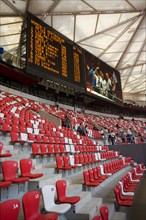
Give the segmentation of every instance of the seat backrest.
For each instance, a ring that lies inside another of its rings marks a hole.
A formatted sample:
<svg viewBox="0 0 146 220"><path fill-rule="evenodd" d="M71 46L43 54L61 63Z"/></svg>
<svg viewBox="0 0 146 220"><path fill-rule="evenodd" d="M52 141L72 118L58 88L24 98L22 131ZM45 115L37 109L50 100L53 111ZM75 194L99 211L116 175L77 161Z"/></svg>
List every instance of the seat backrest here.
<svg viewBox="0 0 146 220"><path fill-rule="evenodd" d="M24 176L26 176L31 173L32 164L32 160L30 159L21 159L20 162L21 175Z"/></svg>
<svg viewBox="0 0 146 220"><path fill-rule="evenodd" d="M0 204L0 219L3 220L7 220L9 219L14 220L18 220L18 217L20 209L20 201L17 199L11 199L13 200L8 200L1 203Z"/></svg>
<svg viewBox="0 0 146 220"><path fill-rule="evenodd" d="M3 143L1 141L0 143L0 154L1 154L3 147Z"/></svg>
<svg viewBox="0 0 146 220"><path fill-rule="evenodd" d="M104 206L100 207L100 213L102 217L103 220L108 220L108 207L107 206Z"/></svg>
<svg viewBox="0 0 146 220"><path fill-rule="evenodd" d="M91 220L102 220L102 217L100 216L96 216Z"/></svg>
<svg viewBox="0 0 146 220"><path fill-rule="evenodd" d="M45 210L49 211L55 204L54 202L56 189L55 188L53 185L47 185L43 187L42 188L42 193L44 205Z"/></svg>
<svg viewBox="0 0 146 220"><path fill-rule="evenodd" d="M56 156L56 162L57 168L62 168L63 164L63 157L61 156Z"/></svg>
<svg viewBox="0 0 146 220"><path fill-rule="evenodd" d="M84 171L83 173L84 179L85 184L89 182L89 175L88 171Z"/></svg>
<svg viewBox="0 0 146 220"><path fill-rule="evenodd" d="M34 155L41 153L40 152L40 145L35 143L33 143L32 146L32 151Z"/></svg>
<svg viewBox="0 0 146 220"><path fill-rule="evenodd" d="M66 181L64 180L59 180L57 181L56 182L56 187L58 200L60 203L63 197L64 198L66 195Z"/></svg>
<svg viewBox="0 0 146 220"><path fill-rule="evenodd" d="M18 162L16 161L6 161L2 162L2 167L3 177L5 181L9 181L10 179L10 181L15 178L16 178L17 170L18 166Z"/></svg>
<svg viewBox="0 0 146 220"><path fill-rule="evenodd" d="M39 215L38 211L40 199L40 192L38 191L30 191L32 192L27 192L22 198L23 209L25 218L25 220L30 220L35 219L33 220L37 219L38 214Z"/></svg>
<svg viewBox="0 0 146 220"><path fill-rule="evenodd" d="M69 166L69 156L65 155L67 156L63 156L64 166L67 167Z"/></svg>
<svg viewBox="0 0 146 220"><path fill-rule="evenodd" d="M40 144L41 155L42 154L47 154L47 144Z"/></svg>

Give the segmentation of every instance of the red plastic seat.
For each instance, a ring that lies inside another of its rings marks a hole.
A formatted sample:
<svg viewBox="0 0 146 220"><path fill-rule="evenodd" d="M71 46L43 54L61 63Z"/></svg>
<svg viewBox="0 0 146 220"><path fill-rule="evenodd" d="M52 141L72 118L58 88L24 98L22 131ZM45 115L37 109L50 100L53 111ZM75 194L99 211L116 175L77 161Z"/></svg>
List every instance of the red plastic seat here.
<svg viewBox="0 0 146 220"><path fill-rule="evenodd" d="M56 186L58 201L61 203L66 203L73 204L77 203L80 199L80 197L78 196L67 197L66 194L66 181L64 180L59 180L57 181L56 182Z"/></svg>
<svg viewBox="0 0 146 220"><path fill-rule="evenodd" d="M39 209L40 197L40 192L38 191L31 191L33 192L29 192L24 195L22 199L23 208L24 212L25 220L57 220L58 216L59 215L55 213L39 214L38 209Z"/></svg>
<svg viewBox="0 0 146 220"><path fill-rule="evenodd" d="M47 144L40 144L41 155L47 155L48 154L47 149Z"/></svg>
<svg viewBox="0 0 146 220"><path fill-rule="evenodd" d="M16 161L6 161L2 162L2 167L3 177L4 181L12 181L12 183L22 183L27 181L30 179L27 177L18 177L16 176L18 167L18 162Z"/></svg>
<svg viewBox="0 0 146 220"><path fill-rule="evenodd" d="M9 186L13 183L10 181L2 181L4 182L0 182L0 188L4 188Z"/></svg>
<svg viewBox="0 0 146 220"><path fill-rule="evenodd" d="M22 177L28 177L32 179L41 177L42 175L43 177L43 173L36 173L32 174L31 172L32 168L32 160L30 159L21 159L20 161L20 165L21 173Z"/></svg>
<svg viewBox="0 0 146 220"><path fill-rule="evenodd" d="M96 216L91 220L102 220L102 217L100 216Z"/></svg>
<svg viewBox="0 0 146 220"><path fill-rule="evenodd" d="M69 170L72 168L71 166L67 165L67 161L66 161L66 164L64 164L64 161L62 156L56 156L56 165L57 165L57 168L58 170ZM66 166L65 166L66 165Z"/></svg>
<svg viewBox="0 0 146 220"><path fill-rule="evenodd" d="M7 220L9 219L14 220L18 220L18 217L20 209L20 201L18 199L14 199L12 200L8 200L1 203L0 204L0 219L3 220Z"/></svg>
<svg viewBox="0 0 146 220"><path fill-rule="evenodd" d="M101 207L100 208L100 215L101 213L102 220L108 220L109 218L108 219L109 214L108 207L107 206L103 206Z"/></svg>
<svg viewBox="0 0 146 220"><path fill-rule="evenodd" d="M88 171L84 171L83 173L84 179L84 185L87 186L94 186L94 187L98 185L100 183L92 182L90 181L89 176L89 172Z"/></svg>
<svg viewBox="0 0 146 220"><path fill-rule="evenodd" d="M118 188L116 187L115 186L114 191L115 195L117 204L120 206L124 206L129 207L133 205L133 201L129 200L121 200L120 197L120 192Z"/></svg>
<svg viewBox="0 0 146 220"><path fill-rule="evenodd" d="M32 152L33 156L41 155L40 146L40 144L34 143L32 145Z"/></svg>
<svg viewBox="0 0 146 220"><path fill-rule="evenodd" d="M3 154L1 153L3 148L3 144L4 143L0 142L0 157L11 157L13 155L9 153L5 153Z"/></svg>

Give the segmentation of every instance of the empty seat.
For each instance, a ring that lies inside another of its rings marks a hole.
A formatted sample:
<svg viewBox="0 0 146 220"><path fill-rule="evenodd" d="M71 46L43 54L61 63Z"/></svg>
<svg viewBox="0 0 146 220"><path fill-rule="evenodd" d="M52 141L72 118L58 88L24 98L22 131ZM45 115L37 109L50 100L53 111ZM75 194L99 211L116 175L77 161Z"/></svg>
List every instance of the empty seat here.
<svg viewBox="0 0 146 220"><path fill-rule="evenodd" d="M11 181L2 181L4 182L0 182L0 189L3 188L10 186L12 183Z"/></svg>
<svg viewBox="0 0 146 220"><path fill-rule="evenodd" d="M20 161L20 165L21 173L22 177L28 177L32 179L41 177L42 175L43 177L43 173L36 173L32 174L31 172L32 168L32 160L30 159L21 159Z"/></svg>
<svg viewBox="0 0 146 220"><path fill-rule="evenodd" d="M4 181L12 181L12 183L22 183L27 181L30 179L27 177L18 177L16 176L18 167L18 162L16 161L6 161L2 162L2 167L3 177Z"/></svg>
<svg viewBox="0 0 146 220"><path fill-rule="evenodd" d="M0 219L3 220L7 220L9 219L14 220L18 220L18 217L20 209L20 201L17 199L11 199L13 200L8 200L1 203L0 204Z"/></svg>
<svg viewBox="0 0 146 220"><path fill-rule="evenodd" d="M40 192L38 191L32 191L27 193L23 196L22 200L23 208L25 219L26 220L51 220L49 219L53 220L57 220L58 216L58 214L54 213L43 214L39 214L39 210L40 196Z"/></svg>
<svg viewBox="0 0 146 220"><path fill-rule="evenodd" d="M121 200L120 197L120 192L118 188L116 187L115 186L114 190L116 201L119 206L124 206L129 207L133 205L133 201L129 200Z"/></svg>
<svg viewBox="0 0 146 220"><path fill-rule="evenodd" d="M95 218L94 216L92 220L102 220L102 217L100 216L95 216Z"/></svg>
<svg viewBox="0 0 146 220"><path fill-rule="evenodd" d="M74 196L70 197L66 196L66 181L64 180L60 180L56 181L56 186L58 201L61 203L66 203L73 204L77 203L80 199L80 197L78 196Z"/></svg>
<svg viewBox="0 0 146 220"><path fill-rule="evenodd" d="M54 199L55 201L55 191L56 191L54 186L52 185L47 185L42 188L42 193L44 205L45 210L49 212L55 212L59 214L63 214L67 212L71 207L71 205L69 204L55 204Z"/></svg>
<svg viewBox="0 0 146 220"><path fill-rule="evenodd" d="M8 152L9 153L1 153L3 148L3 144L4 143L0 142L0 157L11 157L12 155L12 154Z"/></svg>
<svg viewBox="0 0 146 220"><path fill-rule="evenodd" d="M108 219L109 215L108 207L107 206L104 206L100 207L100 212L102 219L103 220L108 220L109 218Z"/></svg>

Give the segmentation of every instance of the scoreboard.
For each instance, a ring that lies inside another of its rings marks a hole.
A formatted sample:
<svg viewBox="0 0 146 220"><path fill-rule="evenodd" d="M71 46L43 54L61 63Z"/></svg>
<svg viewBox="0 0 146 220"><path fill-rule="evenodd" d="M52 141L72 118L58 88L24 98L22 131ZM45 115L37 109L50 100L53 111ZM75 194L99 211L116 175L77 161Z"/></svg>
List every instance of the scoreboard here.
<svg viewBox="0 0 146 220"><path fill-rule="evenodd" d="M36 17L29 13L27 17L26 34L27 38L26 45L26 72L47 80L47 79L68 86L84 91L85 87L85 79L84 60L83 49L73 42Z"/></svg>

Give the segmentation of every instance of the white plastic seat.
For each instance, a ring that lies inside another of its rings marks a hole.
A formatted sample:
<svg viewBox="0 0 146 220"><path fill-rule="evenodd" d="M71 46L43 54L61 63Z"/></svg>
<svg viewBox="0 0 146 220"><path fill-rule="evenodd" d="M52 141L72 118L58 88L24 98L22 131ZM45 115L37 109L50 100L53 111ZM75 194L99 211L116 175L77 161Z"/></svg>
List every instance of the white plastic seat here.
<svg viewBox="0 0 146 220"><path fill-rule="evenodd" d="M63 214L67 212L71 207L71 205L69 204L55 204L54 199L55 201L55 196L56 188L52 185L46 185L48 186L44 186L42 189L42 192L44 207L46 211L50 212L54 212L59 214Z"/></svg>
<svg viewBox="0 0 146 220"><path fill-rule="evenodd" d="M130 192L129 190L129 192L125 192L123 186L123 184L120 180L119 183L121 186L122 195L133 196L134 196L134 192Z"/></svg>
<svg viewBox="0 0 146 220"><path fill-rule="evenodd" d="M144 174L141 173L137 173L137 169L135 168L134 167L134 171L137 176L142 176Z"/></svg>
<svg viewBox="0 0 146 220"><path fill-rule="evenodd" d="M69 159L71 167L72 166L82 166L82 164L75 164L74 160L74 156L73 155L69 155Z"/></svg>
<svg viewBox="0 0 146 220"><path fill-rule="evenodd" d="M135 179L133 179L132 176L131 172L128 172L128 173L130 177L130 181L133 182L139 182L141 180Z"/></svg>

